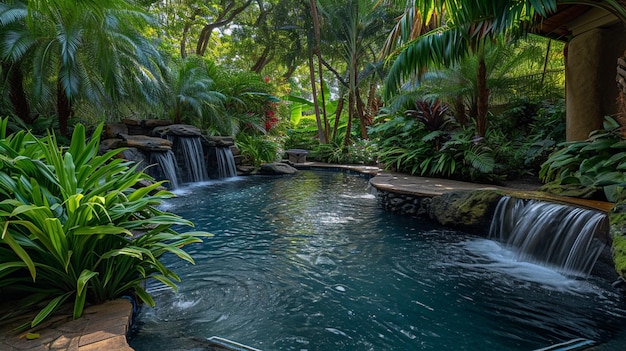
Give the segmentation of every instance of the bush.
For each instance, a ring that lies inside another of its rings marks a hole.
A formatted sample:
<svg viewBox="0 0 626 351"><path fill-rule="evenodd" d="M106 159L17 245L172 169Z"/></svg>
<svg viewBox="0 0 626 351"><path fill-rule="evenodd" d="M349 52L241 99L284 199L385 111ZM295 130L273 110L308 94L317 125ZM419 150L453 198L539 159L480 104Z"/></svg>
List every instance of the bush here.
<svg viewBox="0 0 626 351"><path fill-rule="evenodd" d="M181 247L200 241L201 237L209 234L196 232L178 233L172 226L192 226L191 222L173 214L159 210L155 207L173 194L158 190L161 182L137 189L133 188L139 181L150 178L145 173L135 171L138 166L115 156L122 150L113 150L103 155L98 155L99 141L102 125L97 128L93 138L87 142L84 127L76 124L69 148L59 149L55 136L50 134L40 139L23 131L7 136L6 131L7 120L0 122L0 224L3 229L0 245L0 287L28 296L20 304L24 306L44 302L45 306L31 322L33 327L48 317L65 302L73 298L74 318L81 317L85 303L101 303L131 292L150 305L154 305L153 299L142 287L144 281L152 277L175 289L174 281L180 281L179 277L158 260L162 255L169 252L193 264L193 260Z"/></svg>
<svg viewBox="0 0 626 351"><path fill-rule="evenodd" d="M263 163L274 162L278 159L278 155L280 148L278 143L269 139L266 135L252 135L244 133L239 133L236 137L236 145L239 149L246 162L250 163L256 167L258 167Z"/></svg>
<svg viewBox="0 0 626 351"><path fill-rule="evenodd" d="M589 198L598 197L601 192L607 200L614 202L621 199L626 180L626 141L621 133L619 124L612 117L605 117L603 129L592 132L587 140L583 141L568 142L559 144L560 149L551 154L549 158L542 166L540 173L540 177L543 181L549 183L543 189L564 195Z"/></svg>
<svg viewBox="0 0 626 351"><path fill-rule="evenodd" d="M342 140L331 143L318 145L312 150L311 158L323 162L339 164L352 164L375 165L377 162L377 144L369 140L358 140L344 147Z"/></svg>

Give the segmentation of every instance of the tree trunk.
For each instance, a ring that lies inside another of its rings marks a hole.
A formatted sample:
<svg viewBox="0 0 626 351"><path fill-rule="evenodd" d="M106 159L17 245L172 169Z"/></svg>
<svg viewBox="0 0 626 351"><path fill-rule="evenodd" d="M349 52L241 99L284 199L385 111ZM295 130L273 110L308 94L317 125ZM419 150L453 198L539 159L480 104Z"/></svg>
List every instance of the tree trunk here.
<svg viewBox="0 0 626 351"><path fill-rule="evenodd" d="M251 71L255 73L259 74L266 65L272 60L270 56L269 55L271 50L269 46L266 46L260 57L256 60L255 64L251 67Z"/></svg>
<svg viewBox="0 0 626 351"><path fill-rule="evenodd" d="M366 120L365 115L364 106L363 102L361 98L360 89L356 86L355 93L355 100L356 110L359 118L360 126L361 138L364 139L368 139L367 126L369 125Z"/></svg>
<svg viewBox="0 0 626 351"><path fill-rule="evenodd" d="M68 136L68 122L70 118L72 113L71 102L68 98L65 91L61 85L58 81L57 88L57 116L59 124L59 129L61 136Z"/></svg>
<svg viewBox="0 0 626 351"><path fill-rule="evenodd" d="M33 120L30 113L29 103L26 96L23 85L23 75L21 70L16 64L13 68L8 65L4 65L3 70L7 73L10 87L9 96L15 113L25 124L32 124Z"/></svg>
<svg viewBox="0 0 626 351"><path fill-rule="evenodd" d="M345 96L346 95L342 94L339 99L338 102L337 109L336 107L335 122L333 128L333 132L332 137L333 141L337 136L338 128L340 121L340 119L344 105L345 100Z"/></svg>
<svg viewBox="0 0 626 351"><path fill-rule="evenodd" d="M316 54L318 63L318 75L320 86L320 93L322 104L322 113L324 136L324 140L329 140L329 135L328 128L329 130L328 119L326 109L326 104L325 100L323 79L322 58L320 46L321 39L320 38L320 29L319 18L316 4L315 0L310 0L311 14L313 21L315 44L315 48L314 50Z"/></svg>
<svg viewBox="0 0 626 351"><path fill-rule="evenodd" d="M219 14L214 22L205 25L201 31L196 48L196 54L199 56L204 56L213 31L213 30L230 24L236 16L245 10L252 2L252 0L247 1L239 7L235 7L236 5L235 1L231 0Z"/></svg>
<svg viewBox="0 0 626 351"><path fill-rule="evenodd" d="M180 43L180 50L181 58L184 58L183 59L187 57L187 47L186 49L188 34L192 24L195 20L197 16L201 15L201 11L200 9L196 9L192 15L190 17L187 22L186 21L183 28L182 37Z"/></svg>
<svg viewBox="0 0 626 351"><path fill-rule="evenodd" d="M477 118L476 120L477 136L484 137L486 133L487 127L487 116L488 108L489 90L486 85L486 67L485 63L484 58L481 57L479 64L478 70L477 83L477 92L478 96L477 107Z"/></svg>
<svg viewBox="0 0 626 351"><path fill-rule="evenodd" d="M309 68L311 84L312 91L312 95L314 106L318 131L318 136L320 143L325 144L328 142L325 138L325 132L324 132L320 115L320 111L318 102L317 93L315 74L315 70L313 60L313 52L309 49Z"/></svg>
<svg viewBox="0 0 626 351"><path fill-rule="evenodd" d="M349 112L347 128L346 133L344 139L344 146L350 145L351 139L352 119L355 111L354 104L355 106L354 96L353 92L349 92L349 96L348 100L349 108L348 107Z"/></svg>
<svg viewBox="0 0 626 351"><path fill-rule="evenodd" d="M368 125L372 125L374 117L377 115L380 107L380 102L376 95L376 89L377 87L373 80L372 80L370 84L367 103L366 117Z"/></svg>
<svg viewBox="0 0 626 351"><path fill-rule="evenodd" d="M456 97L455 102L455 118L458 123L463 126L467 125L467 120L465 112L465 104L462 95L461 97L460 95Z"/></svg>

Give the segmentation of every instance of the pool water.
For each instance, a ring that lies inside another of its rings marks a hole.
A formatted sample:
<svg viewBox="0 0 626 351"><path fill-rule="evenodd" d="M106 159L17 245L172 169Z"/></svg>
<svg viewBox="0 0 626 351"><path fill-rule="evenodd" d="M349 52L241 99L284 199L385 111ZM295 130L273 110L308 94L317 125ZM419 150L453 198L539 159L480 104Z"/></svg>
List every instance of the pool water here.
<svg viewBox="0 0 626 351"><path fill-rule="evenodd" d="M361 176L339 172L302 171L293 176L257 176L191 185L178 190L178 197L164 204L164 208L193 221L198 229L211 231L216 236L187 248L197 262L195 266L169 256L163 260L183 278L176 293L155 283L147 285L157 304L156 308L142 307L130 345L137 350L202 350L202 340L215 335L267 351L276 350L531 350L579 337L603 342L620 336L626 319L625 306L619 295L604 281L574 279L538 265L516 261L512 252L493 241L442 228L430 223L385 212L377 206L375 196L369 193L367 179Z"/></svg>

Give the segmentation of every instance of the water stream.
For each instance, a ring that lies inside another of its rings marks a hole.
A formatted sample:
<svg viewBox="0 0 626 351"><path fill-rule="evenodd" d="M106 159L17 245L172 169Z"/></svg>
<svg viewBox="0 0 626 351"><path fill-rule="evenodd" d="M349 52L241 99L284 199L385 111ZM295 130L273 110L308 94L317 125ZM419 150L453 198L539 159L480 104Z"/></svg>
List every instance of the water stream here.
<svg viewBox="0 0 626 351"><path fill-rule="evenodd" d="M178 197L167 202L164 208L192 220L198 229L211 231L215 236L189 248L196 265L165 257L165 262L183 278L178 294L154 282L147 287L156 300L157 308L144 307L137 321L137 333L129 342L137 351L156 350L204 350L202 340L215 335L237 341L263 350L320 350L324 351L383 350L531 350L578 337L604 342L623 335L626 311L620 296L608 283L591 277L584 279L538 264L519 260L518 254L507 245L386 212L379 208L373 195L367 193L367 181L363 177L336 172L300 172L294 176L276 177L256 176L187 186L177 190Z"/></svg>
<svg viewBox="0 0 626 351"><path fill-rule="evenodd" d="M169 136L173 143L173 149L175 152L177 161L180 163L179 167L185 171L180 173L182 173L182 182L186 183L199 182L208 180L208 174L201 141L200 137Z"/></svg>
<svg viewBox="0 0 626 351"><path fill-rule="evenodd" d="M608 216L602 212L553 203L504 197L500 201L496 209L490 232L490 237L507 244L518 252L521 260L531 261L550 265L568 274L575 274L585 276L590 273L598 257L606 245L599 237L608 233Z"/></svg>
<svg viewBox="0 0 626 351"><path fill-rule="evenodd" d="M178 168L175 156L173 152L171 150L164 152L160 152L154 151L150 153L150 162L153 166L149 168L147 173L157 180L169 180L166 184L170 189L175 189L179 187L178 174Z"/></svg>
<svg viewBox="0 0 626 351"><path fill-rule="evenodd" d="M211 161L209 162L211 173L211 178L218 179L223 179L237 176L237 172L234 155L229 147L213 147L209 150L211 154L209 158Z"/></svg>

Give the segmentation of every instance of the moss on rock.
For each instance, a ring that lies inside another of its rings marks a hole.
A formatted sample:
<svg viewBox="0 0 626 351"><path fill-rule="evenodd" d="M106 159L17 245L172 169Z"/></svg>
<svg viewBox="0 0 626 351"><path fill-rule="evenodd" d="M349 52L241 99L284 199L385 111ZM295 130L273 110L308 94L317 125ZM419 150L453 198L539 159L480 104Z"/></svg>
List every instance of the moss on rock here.
<svg viewBox="0 0 626 351"><path fill-rule="evenodd" d="M622 280L626 281L626 200L616 205L610 213L609 215L611 227L610 231L612 239L612 252L615 268Z"/></svg>
<svg viewBox="0 0 626 351"><path fill-rule="evenodd" d="M463 228L463 230L482 235L487 235L493 213L498 202L502 195L500 192L493 190L473 190L471 191L456 191L447 193L433 198L429 210L429 216L443 225L454 228Z"/></svg>

